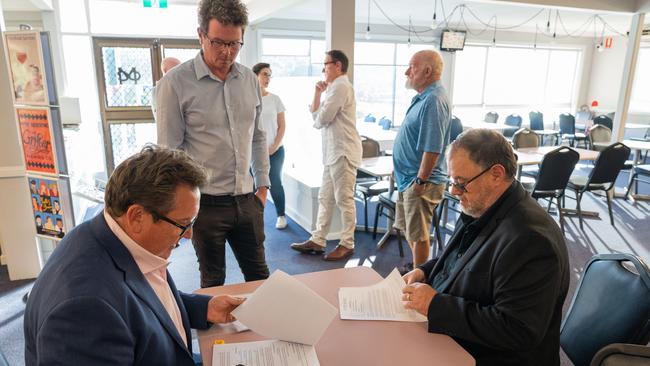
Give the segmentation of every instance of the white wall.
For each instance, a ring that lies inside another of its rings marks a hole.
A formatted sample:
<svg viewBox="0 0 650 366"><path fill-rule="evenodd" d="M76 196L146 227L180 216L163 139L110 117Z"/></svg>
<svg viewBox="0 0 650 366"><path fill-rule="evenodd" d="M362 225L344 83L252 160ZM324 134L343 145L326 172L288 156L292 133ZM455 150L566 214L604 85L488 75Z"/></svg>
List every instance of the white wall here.
<svg viewBox="0 0 650 366"><path fill-rule="evenodd" d="M591 73L588 75L589 85L587 93L587 101L596 100L600 103L598 109L606 112L615 111L617 105L622 77L623 67L627 50L627 39L624 37L614 37L611 49L606 49L601 52L593 52Z"/></svg>

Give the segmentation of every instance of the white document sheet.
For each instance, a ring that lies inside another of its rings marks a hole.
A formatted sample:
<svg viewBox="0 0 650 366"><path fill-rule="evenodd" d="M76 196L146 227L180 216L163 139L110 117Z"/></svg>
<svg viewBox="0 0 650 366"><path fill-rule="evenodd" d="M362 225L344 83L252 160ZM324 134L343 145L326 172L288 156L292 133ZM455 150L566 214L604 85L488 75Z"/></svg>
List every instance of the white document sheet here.
<svg viewBox="0 0 650 366"><path fill-rule="evenodd" d="M338 312L336 308L301 282L280 270L276 270L259 288L248 297L246 301L232 312L239 321L257 333L268 338L310 345L315 345L321 337Z"/></svg>
<svg viewBox="0 0 650 366"><path fill-rule="evenodd" d="M275 340L262 341L239 343L216 345L213 346L213 357L212 366L238 366L242 365L249 366L319 366L319 362L317 356L314 346L306 345Z"/></svg>
<svg viewBox="0 0 650 366"><path fill-rule="evenodd" d="M423 322L428 320L425 316L414 311L405 309L401 298L402 294L402 290L405 284L398 271L395 268L385 279L375 285L364 287L343 287L339 289L339 299L340 315L341 319L356 320L381 320L415 322Z"/></svg>

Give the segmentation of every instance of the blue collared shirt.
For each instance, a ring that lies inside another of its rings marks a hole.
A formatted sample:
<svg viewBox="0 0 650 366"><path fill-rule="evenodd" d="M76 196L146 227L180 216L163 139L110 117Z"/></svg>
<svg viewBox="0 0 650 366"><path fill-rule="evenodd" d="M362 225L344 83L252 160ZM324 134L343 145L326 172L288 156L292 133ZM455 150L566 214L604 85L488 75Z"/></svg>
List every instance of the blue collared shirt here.
<svg viewBox="0 0 650 366"><path fill-rule="evenodd" d="M445 156L445 151L450 140L450 130L451 116L448 95L439 81L432 84L413 98L404 120L395 140L393 148L393 156L394 172L399 192L404 192L413 182L417 176L424 152L430 152L440 154L428 180L436 184L447 183L447 168Z"/></svg>
<svg viewBox="0 0 650 366"><path fill-rule="evenodd" d="M233 65L225 80L221 80L210 71L199 52L196 57L174 68L156 84L156 115L158 143L173 148L179 148L184 150L207 169L209 173L208 183L201 192L213 195L237 195L253 192L253 180L249 170L250 166L257 187L270 185L269 174L269 159L265 134L260 119L262 109L261 94L257 77L251 70L237 63Z"/></svg>

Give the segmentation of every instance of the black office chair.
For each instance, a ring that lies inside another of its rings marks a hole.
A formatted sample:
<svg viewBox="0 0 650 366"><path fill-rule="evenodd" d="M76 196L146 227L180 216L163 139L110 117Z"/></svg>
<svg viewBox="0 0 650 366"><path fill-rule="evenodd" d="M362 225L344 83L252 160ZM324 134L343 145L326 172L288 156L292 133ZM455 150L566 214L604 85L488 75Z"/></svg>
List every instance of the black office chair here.
<svg viewBox="0 0 650 366"><path fill-rule="evenodd" d="M530 129L539 131L544 130L543 113L542 113L538 111L532 111L530 112L529 113L529 117Z"/></svg>
<svg viewBox="0 0 650 366"><path fill-rule="evenodd" d="M463 126L460 119L458 117L454 116L453 116L451 120L450 130L450 142L451 142L455 141L458 136L463 132Z"/></svg>
<svg viewBox="0 0 650 366"><path fill-rule="evenodd" d="M557 207L559 220L562 231L564 232L564 228L562 210L562 202L569 179L579 159L579 153L568 147L564 146L556 149L546 154L541 163L535 184L531 192L531 197L537 200L541 198L549 199L548 212L550 210L554 197L557 201Z"/></svg>
<svg viewBox="0 0 650 366"><path fill-rule="evenodd" d="M613 130L613 122L611 118L605 115L600 115L596 117L593 119L594 125L602 125L608 128L610 129L608 130Z"/></svg>
<svg viewBox="0 0 650 366"><path fill-rule="evenodd" d="M641 345L619 343L615 343L606 346L599 350L591 361L590 366L650 366L650 347Z"/></svg>
<svg viewBox="0 0 650 366"><path fill-rule="evenodd" d="M569 180L568 187L576 192L577 209L581 228L583 228L583 219L580 204L583 194L587 192L600 190L605 192L611 224L614 225L614 222L611 205L610 191L614 188L616 179L620 171L624 166L627 158L630 154L630 148L619 142L609 146L599 154L593 168L588 177L582 176L572 176Z"/></svg>
<svg viewBox="0 0 650 366"><path fill-rule="evenodd" d="M586 148L586 135L575 131L575 118L573 115L566 113L559 115L560 135L561 141L567 139L571 147L574 147L574 144L579 143L580 141L584 142Z"/></svg>
<svg viewBox="0 0 650 366"><path fill-rule="evenodd" d="M626 254L601 254L593 257L585 266L568 312L561 326L560 345L575 366L587 366L598 351L605 346L614 343L647 344L650 339L650 268L637 256ZM633 265L633 270L629 269L624 263Z"/></svg>
<svg viewBox="0 0 650 366"><path fill-rule="evenodd" d="M376 240L378 223L379 217L383 215L384 216L394 221L395 219L396 206L396 202L398 197L398 191L396 190L392 192L392 196L389 196L388 192L384 192L379 195L379 200L377 204L374 222L373 236L373 240ZM400 257L404 257L404 255L401 237L401 232L399 229L395 229L396 234L398 241L398 245L399 253ZM387 228L388 231L392 228Z"/></svg>
<svg viewBox="0 0 650 366"><path fill-rule="evenodd" d="M497 112L489 112L485 115L484 120L485 122L490 123L497 123L499 116Z"/></svg>
<svg viewBox="0 0 650 366"><path fill-rule="evenodd" d="M627 199L631 191L633 183L635 187L634 193L638 195L638 181L650 184L650 180L645 180L644 178L650 179L650 164L646 164L644 165L638 165L633 167L631 173L632 175L625 194L625 199Z"/></svg>
<svg viewBox="0 0 650 366"><path fill-rule="evenodd" d="M368 232L368 202L371 198L389 190L389 182L380 180L376 177L358 170L355 188L355 193L361 196L364 208L364 227L366 232ZM369 138L365 136L361 136L362 142L362 157L365 158L377 157L381 155L380 146L376 140Z"/></svg>
<svg viewBox="0 0 650 366"><path fill-rule="evenodd" d="M517 127L517 129L507 129L503 131L503 135L506 137L512 137L516 131L520 128L521 128L522 122L522 117L516 114L512 114L508 116L507 116L505 120L505 124L509 126Z"/></svg>

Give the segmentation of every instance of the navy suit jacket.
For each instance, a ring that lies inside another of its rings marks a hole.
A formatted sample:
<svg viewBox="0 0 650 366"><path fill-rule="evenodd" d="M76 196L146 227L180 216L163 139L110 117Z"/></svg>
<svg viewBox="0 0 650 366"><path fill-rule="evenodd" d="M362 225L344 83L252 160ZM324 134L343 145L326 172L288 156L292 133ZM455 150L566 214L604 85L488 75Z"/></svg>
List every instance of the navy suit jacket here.
<svg viewBox="0 0 650 366"><path fill-rule="evenodd" d="M562 232L556 223L535 200L531 198L517 182L512 190L453 269L447 280L440 285L439 292L431 301L428 311L428 331L450 335L476 359L478 366L534 365L545 366L560 365L559 342L562 307L569 287L569 267L567 250ZM442 270L444 261L457 243L445 249L438 261L432 260L420 267L427 277L427 283L432 283L436 273ZM459 221L450 243L464 231L463 223Z"/></svg>
<svg viewBox="0 0 650 366"><path fill-rule="evenodd" d="M193 365L190 328L208 328L207 315L209 296L183 294L178 292L168 272L167 278L180 310L188 342L186 347L168 314L127 249L113 233L101 213L93 219L80 225L64 237L47 262L35 283L28 300L24 321L26 365Z"/></svg>

